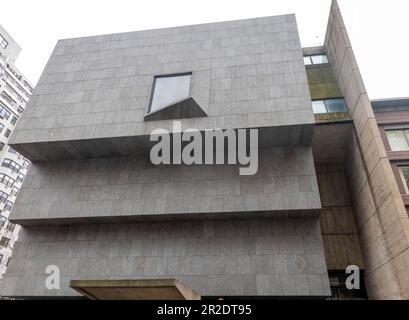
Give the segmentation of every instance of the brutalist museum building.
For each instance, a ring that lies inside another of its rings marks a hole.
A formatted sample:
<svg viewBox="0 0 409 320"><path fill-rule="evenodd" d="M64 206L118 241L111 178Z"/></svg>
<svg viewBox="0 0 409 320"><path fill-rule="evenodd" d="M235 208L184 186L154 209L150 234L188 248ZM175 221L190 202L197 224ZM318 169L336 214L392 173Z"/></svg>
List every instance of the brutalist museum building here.
<svg viewBox="0 0 409 320"><path fill-rule="evenodd" d="M301 48L295 15L288 15L61 40L57 44L10 142L12 147L33 162L9 220L22 226L20 237L0 288L0 295L12 297L49 297L131 298L286 297L353 297L357 295L375 299L409 299L409 218L371 107L338 6L335 0L331 8L325 42L322 47ZM150 133L161 127L176 135L174 120L181 121L181 130L195 128L202 132L213 129L258 129L258 171L253 175L239 175L239 164L184 164L154 165L150 160ZM359 266L362 278L361 291L351 292L343 289L345 268L350 265ZM59 267L60 289L46 287L48 266Z"/></svg>

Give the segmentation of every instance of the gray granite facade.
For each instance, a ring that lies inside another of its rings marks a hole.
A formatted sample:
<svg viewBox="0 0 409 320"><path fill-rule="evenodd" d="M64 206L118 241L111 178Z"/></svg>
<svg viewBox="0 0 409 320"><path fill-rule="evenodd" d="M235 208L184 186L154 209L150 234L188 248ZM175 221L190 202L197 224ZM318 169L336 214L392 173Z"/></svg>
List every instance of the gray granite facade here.
<svg viewBox="0 0 409 320"><path fill-rule="evenodd" d="M192 95L209 117L182 119L182 129L191 128L198 129L268 127L276 128L275 136L282 136L279 140L272 139L272 145L286 145L290 138L310 143L314 121L300 43L294 14L279 16L200 25L62 40L58 42L37 86L16 132L11 139L14 148L34 160L45 160L122 155L138 152L155 128L165 128L172 132L172 120L144 121L153 81L155 75L192 72Z"/></svg>
<svg viewBox="0 0 409 320"><path fill-rule="evenodd" d="M5 278L0 286L1 294L23 296L67 296L78 294L68 286L70 279L112 279L175 278L205 296L328 296L328 279L319 228L318 219L288 219L182 221L120 224L105 224L38 227L24 229ZM48 265L58 265L61 272L61 290L47 290L45 284L46 276L45 270Z"/></svg>
<svg viewBox="0 0 409 320"><path fill-rule="evenodd" d="M13 212L13 221L23 225L23 234L0 289L0 294L12 296L70 296L77 294L67 286L71 279L94 279L176 278L203 296L329 296L329 284L317 214L321 206L311 148L314 121L303 58L294 15L272 17L64 40L58 42L12 139L12 146L34 162ZM145 117L154 75L192 72L192 96L208 117L181 119L182 128L210 129L258 128L260 132L259 169L254 176L240 176L237 165L153 165L149 160L149 134L156 128L172 129L172 120L146 121ZM51 264L60 266L62 285L60 290L45 290L45 267Z"/></svg>

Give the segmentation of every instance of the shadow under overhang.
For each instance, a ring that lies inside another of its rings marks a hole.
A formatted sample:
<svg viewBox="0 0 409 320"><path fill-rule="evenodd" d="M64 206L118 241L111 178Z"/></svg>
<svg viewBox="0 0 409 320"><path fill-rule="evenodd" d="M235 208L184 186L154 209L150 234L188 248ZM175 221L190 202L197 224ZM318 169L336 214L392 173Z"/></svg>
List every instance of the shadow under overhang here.
<svg viewBox="0 0 409 320"><path fill-rule="evenodd" d="M36 162L66 160L116 157L120 156L145 155L149 154L150 149L156 142L150 141L150 135L139 135L135 136L126 136L76 140L35 142L25 143L11 143L10 146L31 161ZM305 146L310 145L315 127L314 122L309 124L305 124L285 126L270 126L251 128L232 128L233 130L244 129L258 129L258 143L259 148L270 147L278 147ZM173 134L170 132L171 140ZM203 135L205 131L200 131Z"/></svg>
<svg viewBox="0 0 409 320"><path fill-rule="evenodd" d="M202 117L206 117L207 115L206 113L195 100L193 97L191 97L182 100L165 107L153 112L146 114L144 118L145 121L161 120L178 119L193 118Z"/></svg>
<svg viewBox="0 0 409 320"><path fill-rule="evenodd" d="M347 150L348 144L352 137L353 128L353 124L352 120L342 120L338 121L322 122L317 122L314 132L312 147L315 164L324 163L343 163Z"/></svg>

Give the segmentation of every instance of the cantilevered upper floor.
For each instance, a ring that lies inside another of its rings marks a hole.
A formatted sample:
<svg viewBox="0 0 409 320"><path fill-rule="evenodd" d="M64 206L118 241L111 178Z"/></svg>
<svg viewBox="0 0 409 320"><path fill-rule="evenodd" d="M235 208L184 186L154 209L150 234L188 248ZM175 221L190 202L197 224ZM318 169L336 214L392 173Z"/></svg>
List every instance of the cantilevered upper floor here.
<svg viewBox="0 0 409 320"><path fill-rule="evenodd" d="M153 129L162 128L172 131L172 120L181 119L182 129L193 128L201 130L219 128L259 128L267 143L273 145L309 145L312 137L314 118L296 22L294 15L277 16L189 26L60 40L57 44L32 96L28 106L10 142L13 148L34 161L81 158L89 158L135 154L144 149ZM263 131L265 127L273 130Z"/></svg>

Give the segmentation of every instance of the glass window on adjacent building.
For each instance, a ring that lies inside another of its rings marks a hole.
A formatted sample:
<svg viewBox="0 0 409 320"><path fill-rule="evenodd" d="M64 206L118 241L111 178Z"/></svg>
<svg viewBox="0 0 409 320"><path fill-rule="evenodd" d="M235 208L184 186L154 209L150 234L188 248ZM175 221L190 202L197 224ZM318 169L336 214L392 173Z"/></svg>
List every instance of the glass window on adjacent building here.
<svg viewBox="0 0 409 320"><path fill-rule="evenodd" d="M10 135L11 134L11 130L7 129L4 135L6 135L4 136L8 138Z"/></svg>
<svg viewBox="0 0 409 320"><path fill-rule="evenodd" d="M10 239L6 237L2 236L4 237L1 237L0 242L0 246L7 247L10 241Z"/></svg>
<svg viewBox="0 0 409 320"><path fill-rule="evenodd" d="M0 254L0 263L3 261L4 255L2 254Z"/></svg>
<svg viewBox="0 0 409 320"><path fill-rule="evenodd" d="M386 133L388 141L392 151L402 151L409 150L409 130L386 130Z"/></svg>
<svg viewBox="0 0 409 320"><path fill-rule="evenodd" d="M402 165L398 166L398 167L402 183L405 189L406 194L409 194L409 165Z"/></svg>
<svg viewBox="0 0 409 320"><path fill-rule="evenodd" d="M15 182L15 180L9 176L4 174L0 174L0 182L4 184L7 187L12 187Z"/></svg>
<svg viewBox="0 0 409 320"><path fill-rule="evenodd" d="M1 35L0 36L0 46L4 49L6 49L8 45L8 41Z"/></svg>
<svg viewBox="0 0 409 320"><path fill-rule="evenodd" d="M11 114L10 111L8 111L6 107L0 102L0 118L8 120Z"/></svg>
<svg viewBox="0 0 409 320"><path fill-rule="evenodd" d="M0 133L3 131L4 125L5 124L0 123Z"/></svg>
<svg viewBox="0 0 409 320"><path fill-rule="evenodd" d="M16 224L15 226L15 224L9 221L6 228L8 231L13 232L15 229Z"/></svg>
<svg viewBox="0 0 409 320"><path fill-rule="evenodd" d="M8 197L7 193L6 193L2 191L0 191L0 203L4 203L6 202Z"/></svg>
<svg viewBox="0 0 409 320"><path fill-rule="evenodd" d="M25 174L20 173L19 175L18 173L17 180L17 181L22 182L23 182L25 176L23 175Z"/></svg>
<svg viewBox="0 0 409 320"><path fill-rule="evenodd" d="M0 216L0 228L3 227L3 226L6 222L7 221L6 217L2 216Z"/></svg>
<svg viewBox="0 0 409 320"><path fill-rule="evenodd" d="M343 98L337 98L333 99L319 100L312 101L313 112L316 114L334 113L341 112L347 112L347 107Z"/></svg>
<svg viewBox="0 0 409 320"><path fill-rule="evenodd" d="M30 165L30 161L26 160L24 160L23 165L22 164L23 168L28 169Z"/></svg>
<svg viewBox="0 0 409 320"><path fill-rule="evenodd" d="M5 204L4 209L9 211L11 210L13 206L13 202L7 200Z"/></svg>
<svg viewBox="0 0 409 320"><path fill-rule="evenodd" d="M15 125L18 119L16 116L13 116L11 122L12 125Z"/></svg>
<svg viewBox="0 0 409 320"><path fill-rule="evenodd" d="M187 73L183 74L158 76L154 77L153 89L150 102L149 113L154 112L189 97L190 91L191 73Z"/></svg>
<svg viewBox="0 0 409 320"><path fill-rule="evenodd" d="M0 142L0 151L2 151L5 145L5 143L4 142Z"/></svg>
<svg viewBox="0 0 409 320"><path fill-rule="evenodd" d="M11 192L12 195L17 196L18 192L19 192L19 188L14 186L13 185Z"/></svg>
<svg viewBox="0 0 409 320"><path fill-rule="evenodd" d="M6 157L3 161L2 166L9 168L13 171L17 173L18 173L21 168L21 166L19 164L14 161L7 158Z"/></svg>
<svg viewBox="0 0 409 320"><path fill-rule="evenodd" d="M315 64L313 65L320 64L324 64L329 63L327 56L328 55L322 54L318 54L320 55L316 55L304 56L304 64L306 65L310 65Z"/></svg>

